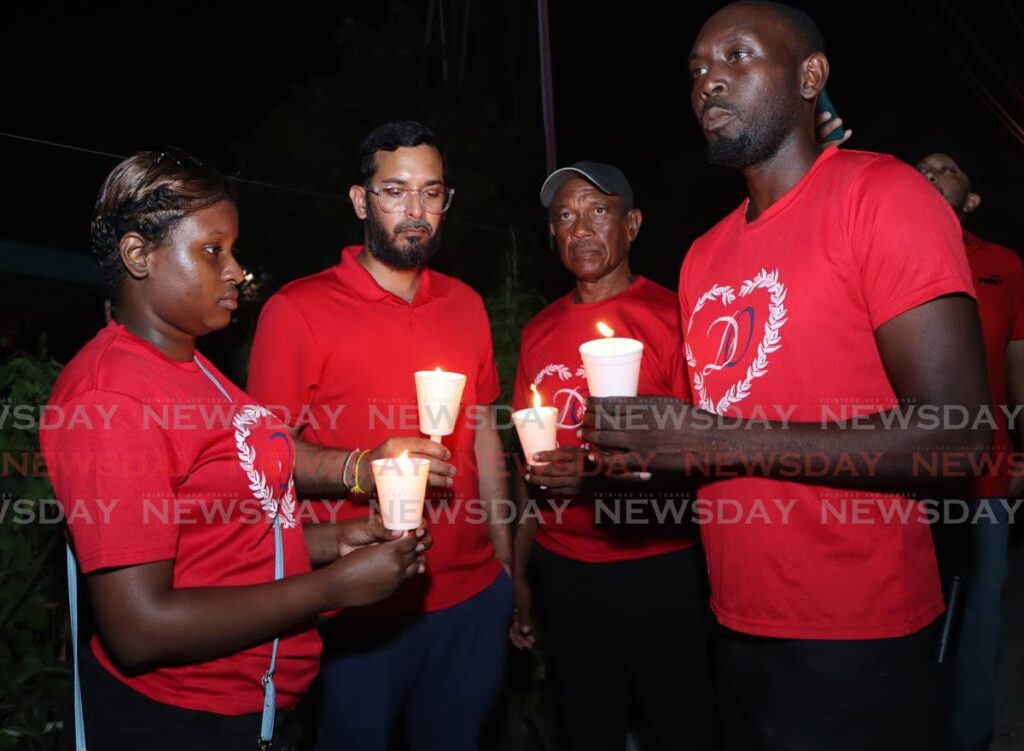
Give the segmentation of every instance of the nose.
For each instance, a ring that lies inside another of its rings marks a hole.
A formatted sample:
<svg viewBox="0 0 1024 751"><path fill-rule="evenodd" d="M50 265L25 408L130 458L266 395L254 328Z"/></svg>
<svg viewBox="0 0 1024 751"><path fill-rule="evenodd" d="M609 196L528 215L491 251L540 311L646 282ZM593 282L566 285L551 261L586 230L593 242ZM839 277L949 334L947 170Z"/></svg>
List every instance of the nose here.
<svg viewBox="0 0 1024 751"><path fill-rule="evenodd" d="M425 214L425 200L421 193L417 191L411 191L406 194L405 204L404 207L406 215L415 218L422 218Z"/></svg>
<svg viewBox="0 0 1024 751"><path fill-rule="evenodd" d="M227 258L222 270L222 279L236 286L240 285L244 279L245 274L241 266L233 254L227 254Z"/></svg>
<svg viewBox="0 0 1024 751"><path fill-rule="evenodd" d="M587 216L587 212L581 212L574 221L570 229L570 235L574 238L581 238L593 234L591 226Z"/></svg>
<svg viewBox="0 0 1024 751"><path fill-rule="evenodd" d="M707 71L700 82L699 95L701 102L705 102L713 96L719 96L725 94L728 90L728 83L724 72L725 68L714 63L710 63Z"/></svg>

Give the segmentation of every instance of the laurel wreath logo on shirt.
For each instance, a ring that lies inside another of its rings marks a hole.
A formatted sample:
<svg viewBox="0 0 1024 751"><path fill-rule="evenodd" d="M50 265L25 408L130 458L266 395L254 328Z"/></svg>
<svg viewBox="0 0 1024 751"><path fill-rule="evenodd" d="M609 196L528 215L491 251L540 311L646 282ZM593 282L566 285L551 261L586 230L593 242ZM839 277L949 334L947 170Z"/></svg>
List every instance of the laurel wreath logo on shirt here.
<svg viewBox="0 0 1024 751"><path fill-rule="evenodd" d="M769 292L768 318L764 327L764 335L757 348L757 353L742 379L733 384L716 403L708 395L705 385L705 377L708 370L719 370L720 366L711 365L699 370L689 342L685 344L685 357L693 373L694 388L701 408L717 414L724 414L730 406L749 396L753 380L762 376L768 371L769 355L781 347L781 336L780 331L787 321L787 311L785 307L786 287L778 281L778 268L771 272L763 269L753 278L742 283L738 297L744 297L761 288ZM719 300L724 307L731 304L738 298L731 286L714 285L699 298L691 313L687 328L688 336L696 315L708 302Z"/></svg>
<svg viewBox="0 0 1024 751"><path fill-rule="evenodd" d="M249 426L255 424L269 416L270 412L260 405L244 405L233 418L236 444L240 465L248 477L250 489L271 521L277 516L281 515L283 527L288 528L294 527L296 523L294 517L295 508L293 479L289 478L286 492L279 502L275 500L273 489L268 485L265 474L254 467L257 457L255 447L248 444L247 440L251 434Z"/></svg>

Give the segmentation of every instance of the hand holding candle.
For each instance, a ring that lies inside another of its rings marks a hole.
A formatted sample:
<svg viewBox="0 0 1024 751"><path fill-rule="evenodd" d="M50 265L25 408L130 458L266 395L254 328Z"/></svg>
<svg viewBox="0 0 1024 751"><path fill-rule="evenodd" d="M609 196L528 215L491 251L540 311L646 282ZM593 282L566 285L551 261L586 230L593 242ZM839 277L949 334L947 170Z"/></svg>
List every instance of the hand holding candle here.
<svg viewBox="0 0 1024 751"><path fill-rule="evenodd" d="M530 385L533 395L533 406L513 413L512 419L517 431L528 464L535 464L534 455L539 452L552 450L557 447L556 433L557 429L557 409L552 406L542 406L540 395L534 383Z"/></svg>
<svg viewBox="0 0 1024 751"><path fill-rule="evenodd" d="M409 457L407 452L403 452L399 457L375 459L372 465L384 527L390 530L414 530L421 525L424 501L430 464L428 459Z"/></svg>
<svg viewBox="0 0 1024 751"><path fill-rule="evenodd" d="M636 396L638 388L639 374L643 350L643 344L638 340L626 338L616 338L613 330L602 322L598 322L597 327L603 338L588 341L581 345L579 349L586 375L590 394L597 397L624 396Z"/></svg>
<svg viewBox="0 0 1024 751"><path fill-rule="evenodd" d="M442 437L453 433L457 422L462 395L466 380L466 375L444 371L438 367L433 371L418 371L414 374L416 386L420 430L434 441L440 443Z"/></svg>

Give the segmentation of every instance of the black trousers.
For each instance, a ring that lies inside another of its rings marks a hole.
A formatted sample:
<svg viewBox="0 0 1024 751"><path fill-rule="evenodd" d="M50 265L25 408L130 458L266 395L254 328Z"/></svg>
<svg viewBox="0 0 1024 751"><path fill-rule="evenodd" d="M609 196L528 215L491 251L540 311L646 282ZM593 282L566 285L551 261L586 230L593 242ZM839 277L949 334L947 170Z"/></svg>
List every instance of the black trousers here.
<svg viewBox="0 0 1024 751"><path fill-rule="evenodd" d="M92 751L255 751L260 733L261 715L227 716L181 708L154 701L130 688L111 675L96 659L87 642L82 644L80 655L80 670L86 745ZM277 711L275 719L274 751L292 751L299 748L303 727L294 713ZM74 715L65 718L61 748L74 748Z"/></svg>
<svg viewBox="0 0 1024 751"><path fill-rule="evenodd" d="M545 633L567 751L623 751L631 722L638 728L645 751L705 751L711 748L710 736L713 722L706 598L701 584L702 556L697 548L626 562L591 564L573 561L535 546L531 554L541 585Z"/></svg>
<svg viewBox="0 0 1024 751"><path fill-rule="evenodd" d="M903 638L848 641L773 639L749 636L720 627L716 628L716 661L721 722L725 751L941 751L946 748L944 705L947 672L933 660L939 622Z"/></svg>

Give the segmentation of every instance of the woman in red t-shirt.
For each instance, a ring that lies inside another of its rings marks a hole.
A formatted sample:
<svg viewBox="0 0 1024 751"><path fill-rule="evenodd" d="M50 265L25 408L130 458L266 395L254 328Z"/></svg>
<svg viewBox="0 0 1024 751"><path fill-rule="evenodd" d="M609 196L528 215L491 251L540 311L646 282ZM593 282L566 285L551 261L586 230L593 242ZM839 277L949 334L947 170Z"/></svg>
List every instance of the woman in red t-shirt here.
<svg viewBox="0 0 1024 751"><path fill-rule="evenodd" d="M337 608L365 605L389 596L403 581L423 570L423 553L432 542L422 528L411 536L385 530L377 519L356 519L338 524L306 524L293 488L294 446L287 428L230 382L194 348L197 337L229 325L243 274L234 254L239 227L231 183L217 171L177 151L139 153L118 164L102 186L92 222L92 245L114 304L114 320L78 353L61 375L49 402L61 417L42 427L42 442L56 494L65 507L72 544L89 593L98 631L79 661L85 734L90 749L249 749L274 734L274 748L290 748L300 734L292 710L318 671L321 646L314 626L317 614Z"/></svg>

